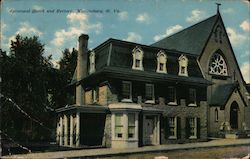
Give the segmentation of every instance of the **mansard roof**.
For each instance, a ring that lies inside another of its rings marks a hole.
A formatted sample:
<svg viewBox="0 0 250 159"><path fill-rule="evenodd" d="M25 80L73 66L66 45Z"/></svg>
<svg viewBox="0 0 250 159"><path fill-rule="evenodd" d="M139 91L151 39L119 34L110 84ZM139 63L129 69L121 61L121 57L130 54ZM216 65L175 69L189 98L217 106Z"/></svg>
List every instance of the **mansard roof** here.
<svg viewBox="0 0 250 159"><path fill-rule="evenodd" d="M187 79L188 82L208 84L209 82L204 79L199 65L197 59L199 56L183 52L155 47L136 43L130 42L114 39L109 39L98 46L94 49L96 56L96 72L91 75L109 70L115 74L119 72L123 74L132 74L136 76L145 76L150 75L150 79L157 78L162 78L165 80L169 80L171 79L176 81L180 80L181 81ZM135 47L139 47L144 51L143 63L144 71L132 70L133 59L132 52ZM156 73L157 65L157 55L160 51L164 51L167 56L167 74L163 75L164 73ZM185 55L189 60L188 65L188 77L182 77L178 75L179 67L178 59L181 55ZM76 82L76 75L75 73L71 83L72 84Z"/></svg>
<svg viewBox="0 0 250 159"><path fill-rule="evenodd" d="M171 49L183 52L192 53L190 54L200 55L207 42L215 24L220 15L219 13L207 19L206 19L183 30L156 42L151 45L151 46L158 47L166 49Z"/></svg>

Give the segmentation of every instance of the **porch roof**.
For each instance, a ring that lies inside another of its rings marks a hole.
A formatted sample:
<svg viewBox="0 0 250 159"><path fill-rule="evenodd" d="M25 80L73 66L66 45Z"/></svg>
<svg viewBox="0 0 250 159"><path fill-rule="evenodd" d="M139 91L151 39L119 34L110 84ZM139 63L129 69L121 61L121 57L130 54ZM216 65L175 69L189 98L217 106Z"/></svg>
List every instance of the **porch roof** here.
<svg viewBox="0 0 250 159"><path fill-rule="evenodd" d="M79 112L94 113L105 113L109 110L107 106L93 105L68 105L70 106L66 106L61 108L56 109L56 113L64 113L69 112L67 113L74 112Z"/></svg>

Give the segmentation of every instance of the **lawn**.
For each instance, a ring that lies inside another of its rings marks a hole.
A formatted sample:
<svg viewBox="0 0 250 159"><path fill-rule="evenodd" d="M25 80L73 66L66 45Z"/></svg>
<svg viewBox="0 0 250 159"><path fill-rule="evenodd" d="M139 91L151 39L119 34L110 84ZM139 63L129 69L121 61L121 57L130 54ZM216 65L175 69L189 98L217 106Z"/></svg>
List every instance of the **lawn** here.
<svg viewBox="0 0 250 159"><path fill-rule="evenodd" d="M128 155L124 156L114 157L107 157L103 159L149 159L153 159L158 156L165 156L169 158L170 159L222 159L237 158L241 158L245 156L247 156L248 153L250 153L250 147L246 146L240 146L236 147L229 147L209 148L204 148L185 150L181 150L165 152L152 153Z"/></svg>

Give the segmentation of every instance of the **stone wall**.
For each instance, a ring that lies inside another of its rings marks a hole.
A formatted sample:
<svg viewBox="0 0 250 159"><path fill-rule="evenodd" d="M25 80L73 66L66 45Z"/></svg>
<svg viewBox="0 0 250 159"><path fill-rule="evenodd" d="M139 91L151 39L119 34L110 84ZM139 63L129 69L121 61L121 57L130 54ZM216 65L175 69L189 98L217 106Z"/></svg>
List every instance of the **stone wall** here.
<svg viewBox="0 0 250 159"><path fill-rule="evenodd" d="M163 125L161 128L161 142L162 144L171 143L180 143L189 142L206 141L207 139L207 129L208 125L207 110L208 107L207 102L201 101L199 106L195 107L191 107L186 105L186 103L184 99L182 99L180 105L168 106L170 105L160 105L156 107L164 110L163 117L164 120L164 117L179 117L180 119L180 123L179 127L181 128L179 137L176 138L178 139L170 139L166 138L164 133L165 133ZM200 134L197 139L187 139L186 134L186 118L188 117L195 117L200 118Z"/></svg>

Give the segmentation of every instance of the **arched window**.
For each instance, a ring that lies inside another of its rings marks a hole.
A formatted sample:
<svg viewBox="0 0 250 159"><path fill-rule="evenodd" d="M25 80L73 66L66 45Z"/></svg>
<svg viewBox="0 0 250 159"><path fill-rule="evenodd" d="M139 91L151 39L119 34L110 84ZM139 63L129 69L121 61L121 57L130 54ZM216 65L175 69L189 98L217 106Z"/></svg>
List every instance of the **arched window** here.
<svg viewBox="0 0 250 159"><path fill-rule="evenodd" d="M89 74L91 74L95 72L95 53L96 52L92 51L89 56Z"/></svg>
<svg viewBox="0 0 250 159"><path fill-rule="evenodd" d="M215 112L214 116L215 114L215 122L218 122L219 118L218 109L216 107Z"/></svg>
<svg viewBox="0 0 250 159"><path fill-rule="evenodd" d="M166 65L167 59L167 57L164 51L161 50L157 55L157 70L156 71L160 73L167 73Z"/></svg>
<svg viewBox="0 0 250 159"><path fill-rule="evenodd" d="M179 58L179 75L182 76L188 76L188 70L187 72L188 63L188 59L185 55L181 55Z"/></svg>
<svg viewBox="0 0 250 159"><path fill-rule="evenodd" d="M142 49L140 47L136 46L132 51L133 59L133 64L132 69L141 70L143 70L143 58L144 54Z"/></svg>
<svg viewBox="0 0 250 159"><path fill-rule="evenodd" d="M215 54L211 57L209 65L209 73L211 74L218 75L227 76L228 74L228 72L226 62L222 55L216 52L217 53L213 53Z"/></svg>

